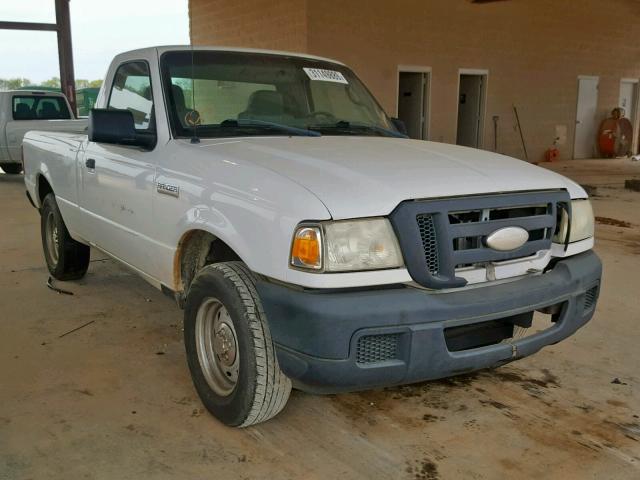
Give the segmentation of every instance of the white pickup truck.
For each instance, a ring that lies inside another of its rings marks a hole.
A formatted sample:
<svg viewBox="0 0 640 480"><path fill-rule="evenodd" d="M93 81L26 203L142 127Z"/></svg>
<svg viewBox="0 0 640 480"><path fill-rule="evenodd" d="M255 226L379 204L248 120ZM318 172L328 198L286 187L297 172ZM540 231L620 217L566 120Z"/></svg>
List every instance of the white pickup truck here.
<svg viewBox="0 0 640 480"><path fill-rule="evenodd" d="M76 120L68 102L65 96L61 93L31 90L0 91L0 167L6 174L19 174L22 170L22 159L21 150L23 138L26 132L31 130L65 132L83 132L87 126L87 120Z"/></svg>
<svg viewBox="0 0 640 480"><path fill-rule="evenodd" d="M81 278L88 269L90 245L106 252L176 299L184 311L184 336L188 363L197 393L209 411L228 426L248 426L274 417L286 403L292 386L310 392L336 392L412 383L497 366L531 354L574 333L593 316L600 287L601 262L593 251L594 217L585 191L571 180L524 162L485 151L407 139L350 69L337 61L297 54L221 48L156 47L124 53L114 58L90 119L88 134L29 132L24 141L25 183L29 198L40 211L44 254L51 274L60 281Z"/></svg>

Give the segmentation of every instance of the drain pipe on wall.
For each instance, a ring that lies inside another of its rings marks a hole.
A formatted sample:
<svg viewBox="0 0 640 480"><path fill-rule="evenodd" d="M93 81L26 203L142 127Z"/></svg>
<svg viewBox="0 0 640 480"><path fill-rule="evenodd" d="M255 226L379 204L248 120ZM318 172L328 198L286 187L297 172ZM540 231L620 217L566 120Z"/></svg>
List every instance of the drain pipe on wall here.
<svg viewBox="0 0 640 480"><path fill-rule="evenodd" d="M494 136L494 152L498 153L498 126L499 116L495 115L493 116Z"/></svg>

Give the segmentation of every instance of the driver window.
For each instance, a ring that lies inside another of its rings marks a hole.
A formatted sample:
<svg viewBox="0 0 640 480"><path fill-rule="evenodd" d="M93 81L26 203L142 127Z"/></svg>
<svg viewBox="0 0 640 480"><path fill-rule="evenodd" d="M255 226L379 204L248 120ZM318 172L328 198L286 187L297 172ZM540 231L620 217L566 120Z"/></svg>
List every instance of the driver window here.
<svg viewBox="0 0 640 480"><path fill-rule="evenodd" d="M148 131L151 130L151 126L153 106L153 100L151 88L151 82L148 64L142 61L136 61L123 64L118 69L115 75L108 105L108 109L128 110L132 112L136 130Z"/></svg>

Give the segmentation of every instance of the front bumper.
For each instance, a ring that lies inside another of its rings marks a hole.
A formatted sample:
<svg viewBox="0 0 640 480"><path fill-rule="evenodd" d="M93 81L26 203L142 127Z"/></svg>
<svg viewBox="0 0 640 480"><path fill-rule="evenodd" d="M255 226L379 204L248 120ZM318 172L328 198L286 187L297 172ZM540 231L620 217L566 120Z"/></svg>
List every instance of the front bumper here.
<svg viewBox="0 0 640 480"><path fill-rule="evenodd" d="M266 313L281 369L302 390L321 393L330 393L404 384L439 378L499 365L533 354L545 346L564 340L591 319L595 310L602 270L601 262L594 252L590 251L558 261L553 269L542 275L526 277L512 282L445 293L440 293L402 286L398 288L336 291L302 290L264 281L258 282L257 287ZM562 308L557 320L550 328L519 340L460 351L449 351L445 337L445 329L500 319L562 303ZM393 356L382 361L362 362L362 352L357 350L364 337L384 340L373 347ZM392 347L385 339L394 339Z"/></svg>

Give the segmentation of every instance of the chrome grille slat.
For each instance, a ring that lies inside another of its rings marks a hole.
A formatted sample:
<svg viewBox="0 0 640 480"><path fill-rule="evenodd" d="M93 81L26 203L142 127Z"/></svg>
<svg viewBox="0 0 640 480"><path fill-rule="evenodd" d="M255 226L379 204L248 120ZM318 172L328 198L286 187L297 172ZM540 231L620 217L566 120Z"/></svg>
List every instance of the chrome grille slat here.
<svg viewBox="0 0 640 480"><path fill-rule="evenodd" d="M485 262L499 261L504 260L504 253L483 247L483 248L455 251L455 257L456 265L461 264L473 264ZM514 255L509 259L520 258L524 258L532 255L541 250L549 249L551 243L546 239L542 240L530 241L523 247L514 251L511 255Z"/></svg>
<svg viewBox="0 0 640 480"><path fill-rule="evenodd" d="M520 223L526 223L526 230L533 230L547 228L551 228L555 226L555 219L548 214L529 217L523 217L511 219L492 220L481 222L455 224L450 226L451 231L454 238L473 236L487 235L500 228L511 226L520 226Z"/></svg>

